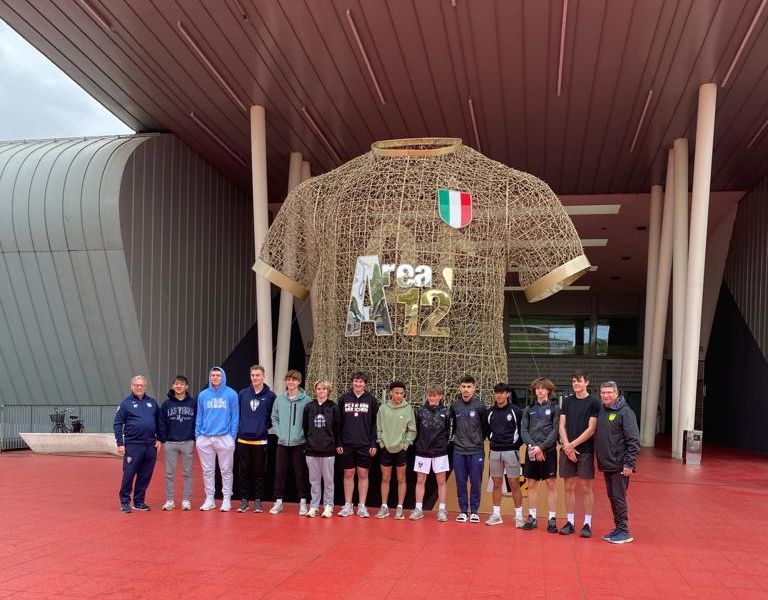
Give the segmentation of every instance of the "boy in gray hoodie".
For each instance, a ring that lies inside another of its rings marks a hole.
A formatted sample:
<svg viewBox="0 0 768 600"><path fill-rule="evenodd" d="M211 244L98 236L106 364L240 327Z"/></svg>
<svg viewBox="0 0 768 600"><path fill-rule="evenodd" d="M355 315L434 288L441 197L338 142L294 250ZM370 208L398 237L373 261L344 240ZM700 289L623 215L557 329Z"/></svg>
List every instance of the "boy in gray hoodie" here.
<svg viewBox="0 0 768 600"><path fill-rule="evenodd" d="M311 399L299 386L303 377L298 371L290 370L286 374L286 391L278 395L273 405L271 419L278 438L276 453L276 466L274 491L276 501L270 510L270 514L279 514L283 509L283 498L288 471L292 467L300 500L299 514L303 516L307 514L308 478L305 456L305 438L303 428L303 411Z"/></svg>

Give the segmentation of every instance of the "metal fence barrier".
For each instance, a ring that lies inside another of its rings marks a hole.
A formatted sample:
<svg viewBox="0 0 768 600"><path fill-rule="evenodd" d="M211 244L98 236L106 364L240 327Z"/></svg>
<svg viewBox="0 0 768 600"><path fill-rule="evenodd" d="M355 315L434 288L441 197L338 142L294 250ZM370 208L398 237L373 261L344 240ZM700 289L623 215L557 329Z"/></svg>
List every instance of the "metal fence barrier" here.
<svg viewBox="0 0 768 600"><path fill-rule="evenodd" d="M84 424L86 432L95 433L105 433L112 432L116 407L115 405L98 405L52 404L48 405L0 405L0 452L7 450L27 449L18 432L50 433L54 425L51 416L55 409L70 409L64 421L69 428L71 424L70 415L77 415Z"/></svg>

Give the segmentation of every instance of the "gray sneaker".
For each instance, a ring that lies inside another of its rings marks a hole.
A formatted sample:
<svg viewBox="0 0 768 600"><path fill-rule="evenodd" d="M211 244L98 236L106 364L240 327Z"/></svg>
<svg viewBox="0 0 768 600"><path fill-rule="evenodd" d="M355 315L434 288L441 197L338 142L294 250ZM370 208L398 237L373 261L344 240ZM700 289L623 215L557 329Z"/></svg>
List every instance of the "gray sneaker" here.
<svg viewBox="0 0 768 600"><path fill-rule="evenodd" d="M300 502L299 510L299 514L300 516L304 516L306 515L308 511L308 507L305 499L301 499Z"/></svg>
<svg viewBox="0 0 768 600"><path fill-rule="evenodd" d="M385 518L389 516L390 512L387 506L386 505L382 505L380 509L378 511L375 516L378 520L379 519Z"/></svg>
<svg viewBox="0 0 768 600"><path fill-rule="evenodd" d="M350 516L354 514L354 511L352 505L347 504L346 503L338 513L338 516L342 517L346 517Z"/></svg>
<svg viewBox="0 0 768 600"><path fill-rule="evenodd" d="M259 513L263 512L263 508L261 499L255 499L253 505L253 512L258 513Z"/></svg>
<svg viewBox="0 0 768 600"><path fill-rule="evenodd" d="M399 506L397 506L394 518L396 520L404 520L405 518L403 507Z"/></svg>
<svg viewBox="0 0 768 600"><path fill-rule="evenodd" d="M437 520L439 522L446 522L447 520L447 515L445 510L440 510L438 511Z"/></svg>
<svg viewBox="0 0 768 600"><path fill-rule="evenodd" d="M366 506L362 505L359 505L358 508L357 513L358 517L363 518L369 518L369 513Z"/></svg>
<svg viewBox="0 0 768 600"><path fill-rule="evenodd" d="M501 516L499 515L491 514L488 518L485 523L486 525L493 526L503 524L503 520Z"/></svg>
<svg viewBox="0 0 768 600"><path fill-rule="evenodd" d="M241 499L240 505L237 510L237 512L242 513L244 513L248 511L249 503L249 501L245 499Z"/></svg>
<svg viewBox="0 0 768 600"><path fill-rule="evenodd" d="M419 520L423 518L424 517L423 512L421 509L414 509L411 513L409 517L410 520Z"/></svg>

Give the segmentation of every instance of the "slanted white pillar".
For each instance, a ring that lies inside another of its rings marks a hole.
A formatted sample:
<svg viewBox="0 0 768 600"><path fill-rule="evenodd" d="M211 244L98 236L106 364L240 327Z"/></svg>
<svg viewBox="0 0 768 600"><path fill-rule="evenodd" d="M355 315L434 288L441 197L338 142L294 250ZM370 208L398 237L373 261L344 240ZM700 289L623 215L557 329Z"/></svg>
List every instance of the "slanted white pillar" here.
<svg viewBox="0 0 768 600"><path fill-rule="evenodd" d="M672 259L672 249L674 209L674 154L671 148L668 153L666 180L660 240L658 266L656 280L650 355L648 372L647 397L641 417L641 445L648 447L654 446L656 431L656 416L658 408L667 315Z"/></svg>
<svg viewBox="0 0 768 600"><path fill-rule="evenodd" d="M647 408L648 396L648 380L652 342L653 322L653 317L656 298L656 291L658 275L659 252L661 232L661 219L663 195L663 186L654 184L651 189L651 198L649 216L649 233L647 267L645 307L645 315L643 353L643 371L641 405L641 422L644 422L648 414ZM655 412L653 416L655 421Z"/></svg>
<svg viewBox="0 0 768 600"><path fill-rule="evenodd" d="M678 445L673 458L682 458L682 435L684 430L694 429L700 346L702 306L711 175L717 87L713 82L699 87L698 109L691 207L690 235L685 310L685 319L679 414L675 435Z"/></svg>
<svg viewBox="0 0 768 600"><path fill-rule="evenodd" d="M679 456L681 442L674 435L678 429L683 345L683 336L685 316L685 292L687 277L688 245L688 141L684 137L674 140L674 216L672 298L673 305L672 332L672 423L673 438L672 442L673 456Z"/></svg>
<svg viewBox="0 0 768 600"><path fill-rule="evenodd" d="M254 230L255 258L259 257L268 229L267 162L266 155L265 116L264 107L255 105L250 108L253 214ZM257 273L256 280L257 326L258 360L265 370L265 379L270 386L273 384L272 329L271 292L271 283Z"/></svg>
<svg viewBox="0 0 768 600"><path fill-rule="evenodd" d="M314 301L315 285L310 286L310 296L302 300L296 297L294 300L294 307L296 314L296 319L299 326L304 346L305 353L310 353L314 338L314 325L313 310L315 305ZM311 176L310 163L304 159L301 166L301 182L308 180ZM307 390L312 386L312 382L307 382Z"/></svg>
<svg viewBox="0 0 768 600"><path fill-rule="evenodd" d="M286 290L281 290L280 298L275 366L275 379L273 388L275 393L279 394L285 391L285 378L288 368L293 312L294 296ZM289 193L300 183L302 166L302 155L298 152L292 152L290 156L287 193ZM296 226L301 226L297 222Z"/></svg>

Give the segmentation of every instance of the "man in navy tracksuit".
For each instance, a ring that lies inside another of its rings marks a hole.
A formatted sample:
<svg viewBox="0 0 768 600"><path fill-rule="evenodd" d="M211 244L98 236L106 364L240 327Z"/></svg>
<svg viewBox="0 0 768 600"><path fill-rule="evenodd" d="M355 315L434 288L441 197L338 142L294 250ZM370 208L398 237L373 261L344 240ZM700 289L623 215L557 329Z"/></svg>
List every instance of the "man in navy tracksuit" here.
<svg viewBox="0 0 768 600"><path fill-rule="evenodd" d="M133 510L147 511L151 508L144 502L146 490L150 482L156 461L160 441L158 437L159 407L156 401L145 394L147 379L141 375L131 378L131 394L120 403L114 419L114 429L118 454L123 456L123 475L119 495L122 513L131 513L131 494L133 490Z"/></svg>
<svg viewBox="0 0 768 600"><path fill-rule="evenodd" d="M276 395L264 381L265 371L261 365L253 365L250 369L251 385L241 390L238 395L239 407L239 427L237 441L237 456L238 478L241 502L237 512L248 512L249 500L253 500L253 510L258 513L262 512L263 486L267 468L268 432L272 425L271 414Z"/></svg>

